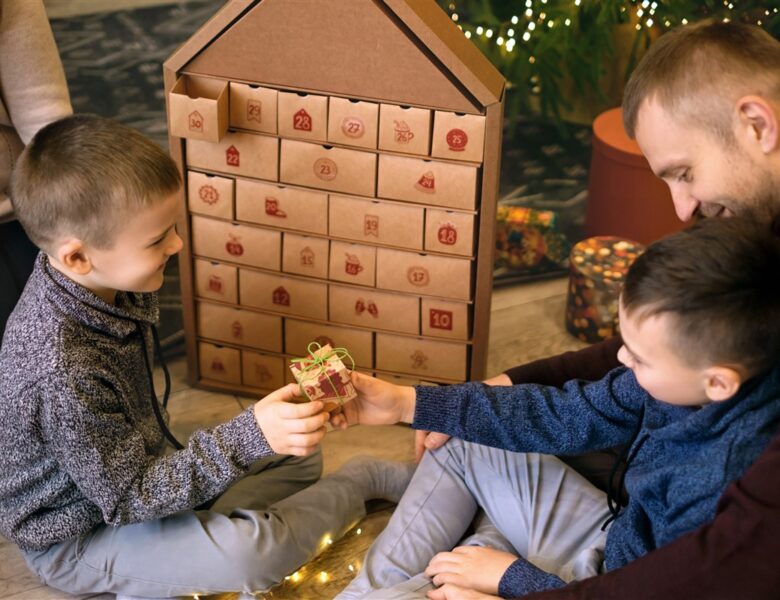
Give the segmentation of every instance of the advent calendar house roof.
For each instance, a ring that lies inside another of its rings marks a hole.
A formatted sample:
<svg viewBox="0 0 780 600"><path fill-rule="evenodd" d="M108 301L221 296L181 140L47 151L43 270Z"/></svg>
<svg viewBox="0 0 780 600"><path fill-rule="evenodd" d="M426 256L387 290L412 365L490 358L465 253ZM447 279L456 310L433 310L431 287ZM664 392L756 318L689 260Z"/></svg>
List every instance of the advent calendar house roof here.
<svg viewBox="0 0 780 600"><path fill-rule="evenodd" d="M291 90L302 89L359 99L379 100L468 113L484 113L485 107L501 102L505 81L498 71L464 35L434 0L229 0L223 8L165 62L166 70L247 82L258 82Z"/></svg>

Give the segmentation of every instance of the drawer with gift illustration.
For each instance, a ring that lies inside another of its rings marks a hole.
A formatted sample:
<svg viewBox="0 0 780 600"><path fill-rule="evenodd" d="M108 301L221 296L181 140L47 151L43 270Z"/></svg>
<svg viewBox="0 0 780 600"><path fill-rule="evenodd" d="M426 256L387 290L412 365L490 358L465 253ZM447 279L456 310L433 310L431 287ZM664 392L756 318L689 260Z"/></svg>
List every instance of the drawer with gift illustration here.
<svg viewBox="0 0 780 600"><path fill-rule="evenodd" d="M290 140L282 140L281 147L280 181L287 183L365 196L374 196L376 180L376 153L353 150Z"/></svg>
<svg viewBox="0 0 780 600"><path fill-rule="evenodd" d="M277 106L278 94L277 90L256 85L245 84L234 82L230 82L229 90L230 94L230 127L246 129L273 135L277 133Z"/></svg>
<svg viewBox="0 0 780 600"><path fill-rule="evenodd" d="M323 346L328 344L333 348L346 348L354 360L356 366L370 369L373 365L373 332L344 327L301 321L293 319L285 319L285 352L296 357L305 357L308 353L308 345L312 342L316 342ZM347 367L351 368L351 364L347 363Z"/></svg>
<svg viewBox="0 0 780 600"><path fill-rule="evenodd" d="M420 301L419 297L334 285L329 285L329 320L333 322L412 334L420 334Z"/></svg>
<svg viewBox="0 0 780 600"><path fill-rule="evenodd" d="M322 238L304 236L285 232L283 238L282 268L283 272L324 279L328 278L329 240Z"/></svg>
<svg viewBox="0 0 780 600"><path fill-rule="evenodd" d="M241 350L242 376L242 384L249 386L269 390L275 390L285 385L285 371L288 371L284 357L270 355L246 350Z"/></svg>
<svg viewBox="0 0 780 600"><path fill-rule="evenodd" d="M281 251L281 232L245 225L240 225L199 216L191 216L191 233L193 253L200 256L278 271L280 267Z"/></svg>
<svg viewBox="0 0 780 600"><path fill-rule="evenodd" d="M377 248L377 268L376 287L381 289L414 293L466 300L470 298L472 264L470 260L380 248Z"/></svg>
<svg viewBox="0 0 780 600"><path fill-rule="evenodd" d="M328 224L328 194L303 189L239 178L236 182L236 219L281 228L323 234L327 234Z"/></svg>
<svg viewBox="0 0 780 600"><path fill-rule="evenodd" d="M238 295L237 267L202 259L194 259L194 266L195 292L197 297L211 299L229 303L238 303Z"/></svg>
<svg viewBox="0 0 780 600"><path fill-rule="evenodd" d="M243 269L239 269L239 282L240 304L244 306L287 314L313 318L323 320L327 320L327 284L319 282Z"/></svg>
<svg viewBox="0 0 780 600"><path fill-rule="evenodd" d="M177 80L169 95L169 131L172 136L215 143L224 137L227 131L229 117L228 112L228 82L222 80L184 75Z"/></svg>
<svg viewBox="0 0 780 600"><path fill-rule="evenodd" d="M375 283L376 261L376 247L337 241L330 242L330 266L328 276L330 280L339 281L373 287Z"/></svg>
<svg viewBox="0 0 780 600"><path fill-rule="evenodd" d="M198 302L197 307L197 313L198 335L204 338L276 352L282 352L282 317L274 315L268 315L246 310L203 302Z"/></svg>
<svg viewBox="0 0 780 600"><path fill-rule="evenodd" d="M421 302L421 312L422 334L430 336L464 340L470 339L470 323L471 305L467 303L446 301L432 298L422 297Z"/></svg>
<svg viewBox="0 0 780 600"><path fill-rule="evenodd" d="M467 371L468 347L464 344L401 336L377 332L376 337L376 369L412 374L426 380L444 379L461 381L466 378Z"/></svg>
<svg viewBox="0 0 780 600"><path fill-rule="evenodd" d="M379 105L375 103L346 99L332 96L329 100L327 141L331 142L371 149L375 149L377 145L378 119Z"/></svg>
<svg viewBox="0 0 780 600"><path fill-rule="evenodd" d="M472 255L474 250L475 214L427 208L425 212L425 250L468 256Z"/></svg>
<svg viewBox="0 0 780 600"><path fill-rule="evenodd" d="M210 175L188 170L187 179L187 186L188 208L193 213L205 215L232 220L234 216L234 179Z"/></svg>
<svg viewBox="0 0 780 600"><path fill-rule="evenodd" d="M378 166L377 197L401 200L436 206L471 210L475 208L477 188L477 176L478 170L476 166L380 154Z"/></svg>
<svg viewBox="0 0 780 600"><path fill-rule="evenodd" d="M431 155L435 157L466 161L481 162L483 158L483 153L485 133L485 117L480 115L461 114L436 110L434 118Z"/></svg>
<svg viewBox="0 0 780 600"><path fill-rule="evenodd" d="M381 104L380 108L378 149L427 156L429 152L431 120L431 111L426 109L388 104Z"/></svg>
<svg viewBox="0 0 780 600"><path fill-rule="evenodd" d="M278 138L253 133L239 132L229 132L217 143L212 143L188 139L186 143L186 152L187 162L190 167L239 175L274 181L278 180L278 154L279 142Z"/></svg>
<svg viewBox="0 0 780 600"><path fill-rule="evenodd" d="M336 195L331 195L329 205L329 232L331 236L346 238L369 243L373 242L421 250L423 246L423 231L424 209L416 206Z"/></svg>
<svg viewBox="0 0 780 600"><path fill-rule="evenodd" d="M237 384L241 384L241 366L240 351L237 349L204 342L198 343L198 359L200 378L219 381L227 383Z"/></svg>
<svg viewBox="0 0 780 600"><path fill-rule="evenodd" d="M328 98L320 95L292 92L279 92L278 99L278 132L279 136L305 139L324 142L327 138Z"/></svg>

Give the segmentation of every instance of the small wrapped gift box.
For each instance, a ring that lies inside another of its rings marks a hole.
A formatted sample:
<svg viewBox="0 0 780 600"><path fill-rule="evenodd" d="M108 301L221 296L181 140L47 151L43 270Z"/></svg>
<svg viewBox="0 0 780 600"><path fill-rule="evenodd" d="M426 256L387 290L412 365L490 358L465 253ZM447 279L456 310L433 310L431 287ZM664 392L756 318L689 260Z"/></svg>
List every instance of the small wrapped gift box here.
<svg viewBox="0 0 780 600"><path fill-rule="evenodd" d="M351 372L343 363L342 358L352 359L345 348L333 348L328 344L321 346L316 342L311 342L308 347L309 355L303 358L291 359L290 369L302 392L310 401L319 400L324 402L326 411L330 411L357 397L357 394L351 380ZM354 370L354 361L351 366Z"/></svg>

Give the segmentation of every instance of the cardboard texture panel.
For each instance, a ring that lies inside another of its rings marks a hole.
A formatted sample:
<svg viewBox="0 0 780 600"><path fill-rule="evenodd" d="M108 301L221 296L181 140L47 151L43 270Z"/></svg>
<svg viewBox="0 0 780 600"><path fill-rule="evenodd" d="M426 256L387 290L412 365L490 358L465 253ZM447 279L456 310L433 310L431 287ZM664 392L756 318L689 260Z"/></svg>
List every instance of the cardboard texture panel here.
<svg viewBox="0 0 780 600"><path fill-rule="evenodd" d="M377 288L465 300L470 300L471 278L471 260L400 251L383 248L377 248Z"/></svg>
<svg viewBox="0 0 780 600"><path fill-rule="evenodd" d="M463 344L430 340L426 339L405 337L382 333L376 333L376 368L386 370L415 375L423 379L435 379L439 378L460 381L465 380L467 372L467 346Z"/></svg>
<svg viewBox="0 0 780 600"><path fill-rule="evenodd" d="M324 279L328 276L329 241L325 239L298 235L285 232L283 239L282 268L283 272Z"/></svg>
<svg viewBox="0 0 780 600"><path fill-rule="evenodd" d="M379 143L379 149L410 154L414 154L427 156L429 154L430 140L431 111L426 109L388 104L382 104L380 108Z"/></svg>
<svg viewBox="0 0 780 600"><path fill-rule="evenodd" d="M202 378L214 380L229 383L237 384L241 382L241 368L240 351L236 349L208 343L202 342L198 344L199 354L199 370Z"/></svg>
<svg viewBox="0 0 780 600"><path fill-rule="evenodd" d="M332 241L330 251L329 279L373 287L375 283L376 263L376 247L336 241Z"/></svg>
<svg viewBox="0 0 780 600"><path fill-rule="evenodd" d="M471 305L466 303L450 302L437 299L422 297L421 302L421 322L423 335L463 340L468 340L470 336L470 321Z"/></svg>
<svg viewBox="0 0 780 600"><path fill-rule="evenodd" d="M230 82L229 90L230 96L230 126L270 134L277 134L277 112L278 94L277 90L254 85Z"/></svg>
<svg viewBox="0 0 780 600"><path fill-rule="evenodd" d="M192 251L195 255L278 271L280 267L281 249L281 232L245 225L240 225L199 216L193 216L191 222Z"/></svg>
<svg viewBox="0 0 780 600"><path fill-rule="evenodd" d="M243 221L247 221L280 228L323 234L327 234L328 224L328 194L318 192L246 179L237 179L236 184L236 219Z"/></svg>
<svg viewBox="0 0 780 600"><path fill-rule="evenodd" d="M281 140L281 151L280 179L282 182L346 193L367 196L374 196L376 185L376 154L362 151L345 149L289 140Z"/></svg>
<svg viewBox="0 0 780 600"><path fill-rule="evenodd" d="M336 285L329 285L329 318L331 322L399 332L411 334L420 334L420 301L418 297L399 294L386 293Z"/></svg>
<svg viewBox="0 0 780 600"><path fill-rule="evenodd" d="M461 165L436 161L386 155L379 155L377 193L378 197L414 202L431 205L469 210L475 209L477 189L477 167L465 164Z"/></svg>
<svg viewBox="0 0 780 600"><path fill-rule="evenodd" d="M287 371L284 358L245 350L241 350L242 370L242 384L267 390L275 390L285 385L285 371Z"/></svg>
<svg viewBox="0 0 780 600"><path fill-rule="evenodd" d="M279 92L278 117L278 132L280 136L291 138L298 138L312 141L325 142L327 138L328 98L324 96L299 92Z"/></svg>
<svg viewBox="0 0 780 600"><path fill-rule="evenodd" d="M254 308L322 320L327 320L327 285L323 283L253 271L240 268L239 273L239 288L241 305Z"/></svg>
<svg viewBox="0 0 780 600"><path fill-rule="evenodd" d="M214 176L188 170L187 181L188 209L193 213L205 215L232 220L234 209L234 180L229 178Z"/></svg>
<svg viewBox="0 0 780 600"><path fill-rule="evenodd" d="M285 319L285 352L296 357L302 357L308 354L307 348L309 343L316 341L321 345L330 344L332 348L342 347L347 349L355 362L356 366L370 369L373 365L373 336L371 332L355 329L300 321L293 319Z"/></svg>
<svg viewBox="0 0 780 600"><path fill-rule="evenodd" d="M228 85L227 81L198 77L184 76L178 79L169 96L169 131L173 136L216 143L225 136L228 124Z"/></svg>
<svg viewBox="0 0 780 600"><path fill-rule="evenodd" d="M483 158L483 154L485 135L485 116L460 114L442 111L435 111L431 155L435 157L466 161L481 162Z"/></svg>
<svg viewBox="0 0 780 600"><path fill-rule="evenodd" d="M245 310L203 302L197 304L198 330L200 336L214 340L276 352L282 352L282 318L274 315L267 315Z"/></svg>
<svg viewBox="0 0 780 600"><path fill-rule="evenodd" d="M474 214L428 208L425 212L425 250L454 254L465 256L471 256L474 252L475 226L475 218Z"/></svg>
<svg viewBox="0 0 780 600"><path fill-rule="evenodd" d="M217 143L212 143L195 140L186 140L186 159L189 166L207 170L247 176L272 181L278 181L278 154L279 142L278 138L253 133L235 132L229 132Z"/></svg>
<svg viewBox="0 0 780 600"><path fill-rule="evenodd" d="M331 195L329 204L330 222L329 231L331 236L346 238L368 243L378 243L420 250L423 246L423 225L424 209L420 207L395 203L341 196Z"/></svg>
<svg viewBox="0 0 780 600"><path fill-rule="evenodd" d="M194 262L195 288L196 296L231 303L238 303L238 289L237 270L236 266L224 265L219 263L197 258Z"/></svg>
<svg viewBox="0 0 780 600"><path fill-rule="evenodd" d="M378 120L379 104L336 97L329 98L327 140L331 142L376 150L377 144Z"/></svg>

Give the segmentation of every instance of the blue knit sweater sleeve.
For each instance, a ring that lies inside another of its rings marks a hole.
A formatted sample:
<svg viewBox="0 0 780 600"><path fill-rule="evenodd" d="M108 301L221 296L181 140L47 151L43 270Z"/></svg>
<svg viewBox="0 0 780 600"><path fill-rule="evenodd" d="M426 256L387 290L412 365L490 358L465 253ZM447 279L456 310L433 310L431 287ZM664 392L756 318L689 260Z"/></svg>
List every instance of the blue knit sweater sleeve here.
<svg viewBox="0 0 780 600"><path fill-rule="evenodd" d="M563 587L567 584L561 579L536 567L524 558L520 557L507 569L499 583L498 593L501 598L517 598L530 593Z"/></svg>
<svg viewBox="0 0 780 600"><path fill-rule="evenodd" d="M633 373L628 369L621 367L611 371L598 382L569 381L562 388L525 384L503 387L493 387L480 383L470 383L443 387L421 386L416 387L416 404L413 428L442 432L468 441L519 452L536 452L552 454L573 454L609 447L628 442L640 416L642 406L649 396L637 383Z"/></svg>

